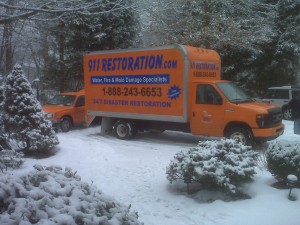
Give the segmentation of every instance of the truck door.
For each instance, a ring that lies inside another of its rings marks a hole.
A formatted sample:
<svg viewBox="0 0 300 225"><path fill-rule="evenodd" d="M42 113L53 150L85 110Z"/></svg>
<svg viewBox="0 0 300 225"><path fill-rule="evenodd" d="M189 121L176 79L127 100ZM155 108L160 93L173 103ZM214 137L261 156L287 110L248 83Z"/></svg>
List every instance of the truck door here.
<svg viewBox="0 0 300 225"><path fill-rule="evenodd" d="M74 113L73 120L74 118L74 123L84 123L85 121L85 96L83 95L84 96L79 96L77 99L76 103L75 104Z"/></svg>
<svg viewBox="0 0 300 225"><path fill-rule="evenodd" d="M224 106L223 101L221 96L211 84L194 84L193 91L194 89L194 94L192 104L192 108L191 112L192 112L190 123L191 132L196 135L215 136L223 136L224 114Z"/></svg>

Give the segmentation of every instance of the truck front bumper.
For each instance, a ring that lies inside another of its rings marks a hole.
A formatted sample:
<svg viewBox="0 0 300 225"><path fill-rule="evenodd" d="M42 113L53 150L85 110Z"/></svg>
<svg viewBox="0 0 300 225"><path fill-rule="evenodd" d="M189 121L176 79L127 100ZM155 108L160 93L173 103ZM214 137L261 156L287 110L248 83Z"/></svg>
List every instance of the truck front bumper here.
<svg viewBox="0 0 300 225"><path fill-rule="evenodd" d="M278 137L284 133L284 124L281 124L275 127L270 128L266 128L252 129L253 134L255 142L256 141L268 141L276 139Z"/></svg>

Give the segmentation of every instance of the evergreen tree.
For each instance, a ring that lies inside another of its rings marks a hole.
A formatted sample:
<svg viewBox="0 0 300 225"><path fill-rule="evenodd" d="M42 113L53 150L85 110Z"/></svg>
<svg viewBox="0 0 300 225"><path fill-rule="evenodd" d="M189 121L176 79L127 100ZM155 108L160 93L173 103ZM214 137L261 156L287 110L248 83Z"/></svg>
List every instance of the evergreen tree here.
<svg viewBox="0 0 300 225"><path fill-rule="evenodd" d="M0 76L0 150L4 149L6 145L6 136L4 132L3 121L3 108L4 98L3 83L3 79L1 75Z"/></svg>
<svg viewBox="0 0 300 225"><path fill-rule="evenodd" d="M273 33L271 42L259 45L260 51L255 59L251 64L252 69L247 73L253 76L244 76L243 83L248 83L248 88L255 90L261 90L261 95L271 86L278 86L295 84L297 74L299 74L300 62L300 25L299 27L300 19L300 0L294 0L290 1L284 0L261 0L274 8L274 13L273 25L270 27Z"/></svg>
<svg viewBox="0 0 300 225"><path fill-rule="evenodd" d="M282 77L287 77L290 84L294 84L296 73L299 73L300 63L300 25L300 0L278 0L278 9L276 21L276 26L279 34L278 39L276 50L274 57L277 63L276 66L276 70L280 73Z"/></svg>
<svg viewBox="0 0 300 225"><path fill-rule="evenodd" d="M132 47L135 43L138 30L138 25L137 16L132 7L132 0L114 0L112 1L104 1L105 4L99 5L91 9L87 9L81 12L65 13L59 17L59 19L51 22L39 23L41 33L44 38L41 43L43 56L45 63L44 75L41 79L43 83L47 83L53 86L58 87L61 92L69 90L77 90L83 88L83 54L87 51L94 51ZM121 5L125 7L118 7Z"/></svg>
<svg viewBox="0 0 300 225"><path fill-rule="evenodd" d="M208 0L202 1L192 0L188 1L182 0L174 0L176 4L171 3L169 0L165 0L165 7L157 10L161 10L157 17L153 19L158 29L164 28L164 32L163 36L168 43L179 43L217 50L220 54L222 59L222 78L238 81L239 75L252 69L252 62L256 59L260 52L260 46L267 45L272 41L273 33L272 29L274 14L274 8L270 5L262 3L261 0L249 0L239 1L231 0L227 1L217 0ZM170 5L176 8L167 13L163 13Z"/></svg>
<svg viewBox="0 0 300 225"><path fill-rule="evenodd" d="M11 74L7 75L6 84L4 89L5 99L3 107L5 115L4 118L4 126L7 132L9 132L14 139L26 143L26 150L38 150L45 151L51 149L59 143L56 135L52 128L50 121L46 120L40 104L35 97L32 89L20 65L16 64L13 69Z"/></svg>

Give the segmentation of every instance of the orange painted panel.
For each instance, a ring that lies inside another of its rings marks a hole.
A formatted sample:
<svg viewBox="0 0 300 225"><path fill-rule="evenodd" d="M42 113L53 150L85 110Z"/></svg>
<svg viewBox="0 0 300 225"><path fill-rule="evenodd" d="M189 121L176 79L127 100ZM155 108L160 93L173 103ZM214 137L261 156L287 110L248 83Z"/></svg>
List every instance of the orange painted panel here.
<svg viewBox="0 0 300 225"><path fill-rule="evenodd" d="M219 55L216 51L212 50L205 49L188 46L185 46L189 54L189 68L191 79L189 80L194 81L215 80L220 80L221 78L220 71L221 73L221 60Z"/></svg>
<svg viewBox="0 0 300 225"><path fill-rule="evenodd" d="M178 49L157 49L159 50L137 51L101 52L89 54L84 56L84 66L87 110L98 111L148 114L171 115L179 116L183 115L184 89L184 64L182 52Z"/></svg>

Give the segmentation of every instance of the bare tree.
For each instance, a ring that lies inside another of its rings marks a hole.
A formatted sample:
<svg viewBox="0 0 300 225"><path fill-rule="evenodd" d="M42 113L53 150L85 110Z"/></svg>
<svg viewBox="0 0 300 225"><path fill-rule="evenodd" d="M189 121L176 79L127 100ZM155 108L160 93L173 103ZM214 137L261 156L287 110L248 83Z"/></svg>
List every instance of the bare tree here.
<svg viewBox="0 0 300 225"><path fill-rule="evenodd" d="M121 9L128 8L134 8L134 6L128 4L124 5L122 0L64 0L59 1L53 0L4 0L0 2L0 34L2 31L2 38L0 48L0 72L7 74L12 68L14 61L14 50L19 37L18 35L25 26L22 25L27 22L27 26L32 21L49 21L60 20L66 15L75 13L84 16L94 16L96 17L108 13L117 15Z"/></svg>
<svg viewBox="0 0 300 225"><path fill-rule="evenodd" d="M129 6L124 6L121 4L122 0L111 2L113 1L93 0L75 0L71 1L67 0L58 1L54 0L25 0L21 1L13 0L8 0L4 1L0 1L0 11L7 10L15 12L11 15L8 11L0 16L0 24L10 23L16 21L27 19L44 19L44 14L52 14L61 15L65 13L71 13L76 12L80 14L86 15L90 15L92 10L97 9L102 6L108 5L113 3L114 7L106 11L101 11L91 13L96 15L103 14L109 12L114 12L118 13L118 10Z"/></svg>

